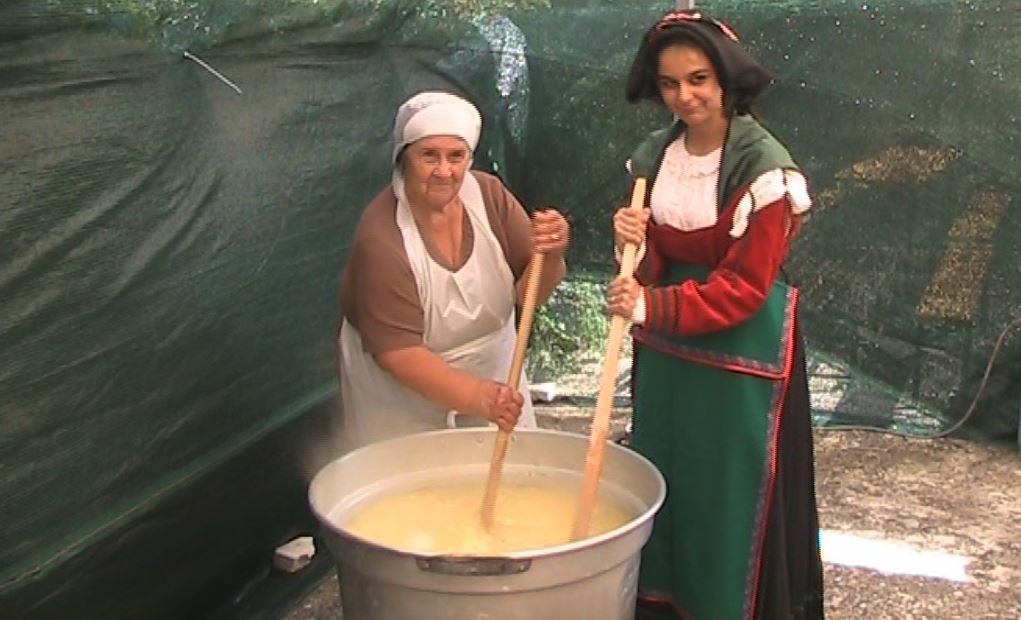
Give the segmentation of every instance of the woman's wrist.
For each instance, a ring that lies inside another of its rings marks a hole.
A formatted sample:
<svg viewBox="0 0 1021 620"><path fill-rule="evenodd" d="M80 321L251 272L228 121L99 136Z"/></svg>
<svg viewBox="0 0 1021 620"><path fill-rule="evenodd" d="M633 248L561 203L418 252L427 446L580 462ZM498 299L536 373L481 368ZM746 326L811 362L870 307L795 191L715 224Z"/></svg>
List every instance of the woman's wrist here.
<svg viewBox="0 0 1021 620"><path fill-rule="evenodd" d="M484 408L482 405L484 398L485 381L481 378L473 375L468 375L470 378L469 388L467 394L465 405L462 412L466 414L480 416L484 417Z"/></svg>
<svg viewBox="0 0 1021 620"><path fill-rule="evenodd" d="M646 319L645 288L640 288L636 300L634 309L632 313L631 321L637 325L644 325Z"/></svg>

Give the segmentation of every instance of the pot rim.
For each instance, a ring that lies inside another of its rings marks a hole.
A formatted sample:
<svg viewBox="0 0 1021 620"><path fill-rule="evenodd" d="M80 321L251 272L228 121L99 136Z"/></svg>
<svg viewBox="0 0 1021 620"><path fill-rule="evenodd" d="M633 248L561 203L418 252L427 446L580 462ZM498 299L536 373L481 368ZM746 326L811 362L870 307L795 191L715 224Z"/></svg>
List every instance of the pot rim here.
<svg viewBox="0 0 1021 620"><path fill-rule="evenodd" d="M415 436L439 436L451 434L464 434L497 433L495 429L480 427L476 428L446 429L424 432L392 438L363 446L329 462L320 469L309 484L307 496L311 510L322 527L343 538L373 549L378 552L415 559L455 558L469 560L522 560L558 556L589 548L611 540L621 538L641 527L655 516L664 502L666 494L666 483L662 474L650 460L637 452L608 441L607 449L617 450L644 463L655 476L658 483L658 492L656 498L647 509L623 525L598 535L559 545L494 554L461 554L417 552L389 547L356 535L333 523L319 508L313 496L313 489L317 481L326 469L336 464L357 458L360 453ZM587 440L585 436L564 431L537 428L515 430L512 435L520 433L533 434L543 434L568 437L572 440Z"/></svg>

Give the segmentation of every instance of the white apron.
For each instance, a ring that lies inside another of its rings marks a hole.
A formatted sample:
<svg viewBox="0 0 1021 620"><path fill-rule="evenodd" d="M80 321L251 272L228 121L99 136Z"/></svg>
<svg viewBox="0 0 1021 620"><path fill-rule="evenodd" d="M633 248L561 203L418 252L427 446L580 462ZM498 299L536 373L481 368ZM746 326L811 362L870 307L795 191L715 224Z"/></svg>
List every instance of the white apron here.
<svg viewBox="0 0 1021 620"><path fill-rule="evenodd" d="M469 171L465 177L459 194L474 232L474 247L466 263L455 273L434 262L430 256L398 183L394 193L398 196L396 217L424 311L424 345L453 367L489 379L506 382L516 338L514 315L516 296L513 277L501 247L491 229L478 182ZM485 421L477 416L459 416L432 402L400 383L377 365L371 355L364 351L358 331L344 319L340 332L340 377L345 433L356 446L414 433L451 427L485 425ZM533 428L537 425L523 372L518 387L525 401L517 428Z"/></svg>

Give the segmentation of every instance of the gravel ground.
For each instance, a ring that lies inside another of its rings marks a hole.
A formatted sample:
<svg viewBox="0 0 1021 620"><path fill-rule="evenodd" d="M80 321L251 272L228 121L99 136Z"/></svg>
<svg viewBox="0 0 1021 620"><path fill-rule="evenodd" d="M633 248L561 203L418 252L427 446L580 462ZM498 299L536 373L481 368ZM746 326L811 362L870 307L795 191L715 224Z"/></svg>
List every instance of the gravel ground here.
<svg viewBox="0 0 1021 620"><path fill-rule="evenodd" d="M872 569L838 565L825 558L826 606L828 620L1021 619L1021 459L1015 450L952 439L910 440L880 433L816 430L817 493L823 529L865 539L902 543L917 549L967 557L966 582L884 573ZM541 426L586 434L594 405L566 400L536 408ZM338 620L340 616L336 577L331 577L292 609L286 620ZM575 389L593 381L593 373L587 371L558 384L564 393L592 393ZM619 436L623 431L628 409L615 408L612 435Z"/></svg>
<svg viewBox="0 0 1021 620"><path fill-rule="evenodd" d="M826 564L827 609L830 619L928 619L932 618L1021 619L1021 460L1015 451L957 440L905 440L894 436L860 432L836 432L816 431L817 491L823 528L868 538L901 541L921 549L939 551L971 558L965 570L969 582L963 583L930 578L889 575L863 569Z"/></svg>

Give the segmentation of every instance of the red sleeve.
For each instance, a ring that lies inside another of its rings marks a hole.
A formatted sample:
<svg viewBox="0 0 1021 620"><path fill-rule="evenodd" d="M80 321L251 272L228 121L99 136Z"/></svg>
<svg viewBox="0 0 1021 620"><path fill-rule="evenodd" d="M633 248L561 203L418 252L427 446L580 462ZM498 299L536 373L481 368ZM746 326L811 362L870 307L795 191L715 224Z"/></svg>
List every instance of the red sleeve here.
<svg viewBox="0 0 1021 620"><path fill-rule="evenodd" d="M781 264L787 252L791 227L791 210L786 196L768 205L752 215L745 235L732 244L723 259L704 281L689 280L676 285L644 289L646 309L646 327L652 331L689 335L711 333L737 325L748 319L761 307L774 283Z"/></svg>
<svg viewBox="0 0 1021 620"><path fill-rule="evenodd" d="M645 247L646 251L640 263L636 266L635 273L635 279L643 286L650 286L659 281L663 276L665 269L665 261L650 238L647 226Z"/></svg>

